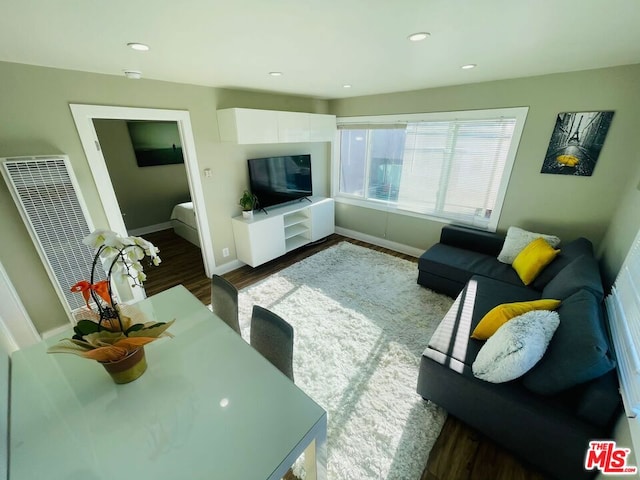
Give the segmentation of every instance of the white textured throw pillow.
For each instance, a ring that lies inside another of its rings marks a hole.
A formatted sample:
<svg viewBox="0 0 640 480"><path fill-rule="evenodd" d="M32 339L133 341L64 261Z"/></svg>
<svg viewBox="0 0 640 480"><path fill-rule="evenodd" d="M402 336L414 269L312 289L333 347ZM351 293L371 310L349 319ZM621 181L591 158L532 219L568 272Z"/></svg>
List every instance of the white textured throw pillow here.
<svg viewBox="0 0 640 480"><path fill-rule="evenodd" d="M560 322L558 313L554 311L542 310L528 312L509 321L500 327L493 336L489 338L478 354L472 366L473 375L483 380L494 383L501 383L516 379L531 369L543 356L552 337Z"/></svg>
<svg viewBox="0 0 640 480"><path fill-rule="evenodd" d="M551 247L555 248L560 244L560 239L556 236L526 231L518 227L511 226L508 230L505 239L502 249L497 258L501 263L512 264L519 253L530 243L538 238L542 237Z"/></svg>

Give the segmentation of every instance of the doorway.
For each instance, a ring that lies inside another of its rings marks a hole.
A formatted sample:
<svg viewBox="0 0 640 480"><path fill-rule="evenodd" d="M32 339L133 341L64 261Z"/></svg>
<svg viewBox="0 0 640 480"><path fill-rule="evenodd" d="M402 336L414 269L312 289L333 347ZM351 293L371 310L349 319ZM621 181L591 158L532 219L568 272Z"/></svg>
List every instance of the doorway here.
<svg viewBox="0 0 640 480"><path fill-rule="evenodd" d="M116 120L177 122L187 176L187 180L196 216L197 232L206 274L210 278L215 270L215 262L204 197L200 180L192 130L188 111L168 110L71 104L71 110L108 222L108 228L123 236L127 236L127 230L100 144L93 120L108 119ZM139 289L132 289L131 294L134 299L143 299L144 293Z"/></svg>

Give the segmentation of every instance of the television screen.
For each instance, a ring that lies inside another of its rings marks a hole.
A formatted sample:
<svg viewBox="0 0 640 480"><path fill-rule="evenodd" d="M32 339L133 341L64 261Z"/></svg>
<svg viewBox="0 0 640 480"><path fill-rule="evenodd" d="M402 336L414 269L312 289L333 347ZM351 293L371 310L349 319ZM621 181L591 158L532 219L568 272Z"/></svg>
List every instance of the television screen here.
<svg viewBox="0 0 640 480"><path fill-rule="evenodd" d="M184 163L180 136L177 122L173 121L127 121L127 125L138 166L143 167Z"/></svg>
<svg viewBox="0 0 640 480"><path fill-rule="evenodd" d="M285 156L248 159L250 185L251 191L258 199L259 207L263 208L307 197L312 195L311 158L310 154Z"/></svg>

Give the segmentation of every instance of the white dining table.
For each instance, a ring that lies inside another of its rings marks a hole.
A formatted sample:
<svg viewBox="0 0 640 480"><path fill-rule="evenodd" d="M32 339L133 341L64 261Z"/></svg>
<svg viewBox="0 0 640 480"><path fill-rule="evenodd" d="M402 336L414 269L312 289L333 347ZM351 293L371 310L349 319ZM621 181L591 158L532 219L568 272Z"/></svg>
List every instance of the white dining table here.
<svg viewBox="0 0 640 480"><path fill-rule="evenodd" d="M175 322L169 330L175 338L161 338L145 347L148 369L140 378L128 384L116 385L99 363L71 355L45 353L48 347L67 335L61 334L14 353L11 358L9 479L14 480L86 480L145 479L279 480L304 451L307 480L326 478L326 450L327 416L324 410L181 285L140 301L137 305L151 320Z"/></svg>

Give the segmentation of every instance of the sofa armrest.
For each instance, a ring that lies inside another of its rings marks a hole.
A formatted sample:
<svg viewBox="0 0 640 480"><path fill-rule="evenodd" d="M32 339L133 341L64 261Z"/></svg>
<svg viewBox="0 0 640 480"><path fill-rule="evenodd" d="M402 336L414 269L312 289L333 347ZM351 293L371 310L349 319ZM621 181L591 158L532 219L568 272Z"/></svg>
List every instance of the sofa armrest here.
<svg viewBox="0 0 640 480"><path fill-rule="evenodd" d="M614 369L606 374L588 383L580 400L577 411L578 416L592 423L603 427L612 425L621 409L622 403L618 388L618 380Z"/></svg>
<svg viewBox="0 0 640 480"><path fill-rule="evenodd" d="M442 228L440 242L444 244L493 256L497 256L501 251L504 241L503 235L455 225L447 225Z"/></svg>

